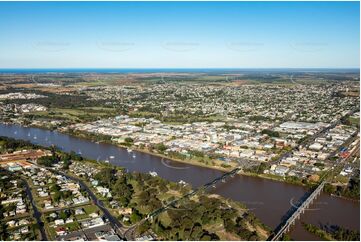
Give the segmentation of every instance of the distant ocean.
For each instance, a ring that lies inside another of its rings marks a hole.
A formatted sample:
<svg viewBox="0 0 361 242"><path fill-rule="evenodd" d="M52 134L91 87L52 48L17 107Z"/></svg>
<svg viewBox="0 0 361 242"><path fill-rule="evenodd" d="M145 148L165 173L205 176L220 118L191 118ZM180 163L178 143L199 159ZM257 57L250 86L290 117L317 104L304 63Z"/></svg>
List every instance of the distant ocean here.
<svg viewBox="0 0 361 242"><path fill-rule="evenodd" d="M322 72L345 73L359 73L361 69L355 68L290 68L48 68L43 68L41 69L37 68L21 69L13 68L15 69L7 68L9 69L3 68L5 69L0 69L0 73L4 74L7 73L21 74L52 73L109 73L107 74L115 73L123 74L130 73L152 73L156 72L195 73L203 72L204 73L236 73L265 72L275 72L279 73L296 72Z"/></svg>

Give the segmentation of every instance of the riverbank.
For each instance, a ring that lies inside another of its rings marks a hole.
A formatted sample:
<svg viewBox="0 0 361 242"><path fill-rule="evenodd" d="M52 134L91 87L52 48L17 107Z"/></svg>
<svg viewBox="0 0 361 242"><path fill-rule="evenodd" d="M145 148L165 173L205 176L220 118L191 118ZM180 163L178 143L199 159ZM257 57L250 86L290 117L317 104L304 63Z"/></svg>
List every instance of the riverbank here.
<svg viewBox="0 0 361 242"><path fill-rule="evenodd" d="M94 142L114 145L123 149L128 149L130 148L135 151L138 152L161 158L161 162L163 163L163 159L165 159L183 164L186 164L194 166L199 167L215 170L223 172L229 172L238 167L235 165L229 167L225 167L219 166L206 164L198 161L194 159L179 159L163 154L157 152L153 152L148 149L143 149L136 146L130 145L129 146L115 143L108 137L104 140L97 140L98 136L96 135L85 132L67 132L63 132L63 133ZM309 189L313 188L319 184L317 181L313 181L309 180L303 181L296 177L287 176L285 177L274 175L262 173L256 173L254 172L241 170L237 173L240 175L258 178L259 179L266 179L283 183L304 187ZM360 201L344 196L337 196L340 198L357 202ZM322 192L324 192L330 195L334 195L333 194L325 190ZM215 162L215 160L211 160L211 162Z"/></svg>
<svg viewBox="0 0 361 242"><path fill-rule="evenodd" d="M123 236L126 230L121 223L129 221L128 225L136 225L140 235L150 230L159 235L161 239L172 239L171 233L180 234L177 240L201 240L202 234L197 237L197 232L191 237L183 236L185 227L180 228L172 225L179 221L187 219L187 225L191 229L201 226L205 236L212 235L215 240L227 240L228 236L233 237L237 240L266 240L270 233L270 229L259 220L253 213L246 209L244 204L210 193L193 193L192 187L168 181L162 178L142 173L125 173L123 167L115 166L109 167L107 163L88 161L85 157L73 158L73 154L60 151L48 146L39 146L44 150L52 151L51 163L44 163L39 159L30 161L34 169L43 169L54 174L64 176L68 179L77 182L93 202L102 212L115 229ZM6 153L24 149L33 144L16 139L1 137L1 141L7 149L2 151ZM148 220L149 215L158 217L162 223L169 223L166 229L169 233L163 233L157 230L159 224L158 220ZM99 185L110 190L112 195L112 202L116 204L108 203L108 197L96 190ZM35 209L34 216L39 224L44 223L50 226L48 219L42 221L40 213ZM45 212L48 213L57 210L73 209L74 204L63 207L55 205L55 210ZM31 202L35 207L29 185L25 184ZM56 235L49 233L50 237L46 237L45 230L42 239L52 238L56 240ZM52 182L45 182L45 188L52 190ZM219 229L212 226L219 221L223 226ZM213 211L217 216L210 217L208 211ZM174 213L174 209L180 209L183 213ZM234 221L238 222L232 227L228 225ZM237 230L237 226L242 228L242 233ZM182 199L190 196L196 199ZM95 180L97 185L89 183ZM132 212L121 213L129 209ZM199 216L191 217L196 212ZM247 221L247 223L241 223L237 221ZM129 239L136 240L136 236ZM69 165L65 166L66 160ZM181 201L180 204L174 201ZM168 208L172 203L172 208Z"/></svg>
<svg viewBox="0 0 361 242"><path fill-rule="evenodd" d="M100 165L105 164L110 167L115 166L125 167L129 173L138 172L142 173L157 172L159 177L175 182L182 180L194 187L198 187L205 184L211 180L221 176L223 172L213 169L190 165L183 169L172 169L170 166L179 167L183 166L179 164L169 162L169 167L162 164L161 159L157 156L145 154L142 152L136 153L136 157L116 145L102 144L62 133L57 131L53 132L44 129L32 128L27 128L16 125L8 125L0 124L0 134L4 136L20 140L29 141L38 145L49 147L55 145L65 152L75 151L82 154L82 156L92 160ZM301 198L307 191L303 186L288 185L286 182L276 182L271 179L260 178L249 175L239 175L227 180L225 183L221 182L215 188L211 188L210 192L240 202L244 204L259 217L261 221L271 228L277 227L290 206L290 201ZM320 197L320 202L315 205L320 209L315 213L309 213L307 217L307 223L316 223L321 222L325 224L335 224L352 229L357 229L359 222L359 204L334 197L324 193ZM290 235L296 239L301 239L308 238L308 233L302 227L296 225L294 230ZM98 162L97 161L110 160L111 163ZM342 211L337 209L342 206Z"/></svg>
<svg viewBox="0 0 361 242"><path fill-rule="evenodd" d="M186 159L186 160L179 159L162 154L158 153L152 152L146 149L142 149L138 147L132 146L131 147L124 145L115 143L109 140L99 140L95 139L87 133L81 132L58 131L60 132L75 137L94 142L114 145L118 147L123 149L127 149L131 148L134 151L146 154L179 163L184 164L205 168L223 172L229 172L236 168L237 166L230 167L212 166L193 160ZM238 175L248 176L260 179L266 179L283 183L300 186L305 187L312 187L312 185L295 182L288 180L284 177L277 176L273 175L273 176L265 174L261 174L249 172L242 171L238 171Z"/></svg>
<svg viewBox="0 0 361 242"><path fill-rule="evenodd" d="M324 226L323 228L310 224L302 223L303 227L309 232L315 235L319 238L323 240L330 241L359 241L360 239L360 233L359 231L349 230L341 227L335 226Z"/></svg>
<svg viewBox="0 0 361 242"><path fill-rule="evenodd" d="M158 153L152 152L146 149L142 149L138 147L132 146L131 147L113 142L109 140L99 140L95 139L87 133L81 132L71 132L63 130L56 130L59 132L75 137L94 142L108 144L114 145L120 148L125 149L129 149L130 147L133 151L140 152L146 154L147 154L161 158L167 159L172 161L181 163L200 167L207 168L223 172L228 172L236 168L236 166L232 167L211 166L203 163L192 160L185 160L179 159L162 154ZM45 128L40 128L43 129Z"/></svg>
<svg viewBox="0 0 361 242"><path fill-rule="evenodd" d="M360 202L360 200L355 199L343 196L337 195L332 193L328 193L330 196L342 199L353 202Z"/></svg>
<svg viewBox="0 0 361 242"><path fill-rule="evenodd" d="M138 147L131 146L134 151L160 158L165 159L183 164L209 169L222 172L228 172L237 167L235 166L227 168L219 166L212 166L193 160L186 159L186 160L174 158L163 154L152 152L147 149L142 149ZM100 144L98 143L113 145L122 149L126 150L131 147L125 145L115 143L110 140L110 137L103 137L103 139L98 139L99 136L83 132L72 132L68 130L62 129L50 130L44 127L32 126L31 125L26 127L32 127L40 129L47 131L54 132L54 131L71 136L77 138L96 143ZM292 179L288 179L284 177L260 173L256 173L247 171L240 171L239 174L240 175L261 179L265 179L274 181L303 187L312 188L312 186L316 184L309 183L305 184L297 180ZM15 124L21 127L24 125L19 124Z"/></svg>

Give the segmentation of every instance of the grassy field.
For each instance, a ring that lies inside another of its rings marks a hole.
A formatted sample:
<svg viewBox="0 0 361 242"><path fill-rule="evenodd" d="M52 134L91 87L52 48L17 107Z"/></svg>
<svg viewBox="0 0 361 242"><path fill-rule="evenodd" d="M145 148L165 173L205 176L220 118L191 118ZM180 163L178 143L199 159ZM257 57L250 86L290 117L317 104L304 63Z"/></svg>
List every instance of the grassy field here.
<svg viewBox="0 0 361 242"><path fill-rule="evenodd" d="M99 117L102 118L107 117L114 116L115 110L114 108L94 107L88 107L84 108L77 108L73 109L67 108L52 108L47 111L39 112L32 112L31 114L37 116L35 117L44 118L67 120L74 122L85 120L89 120L96 119Z"/></svg>
<svg viewBox="0 0 361 242"><path fill-rule="evenodd" d="M95 205L86 205L88 206L84 206L83 208L86 214L90 214L96 212L100 211L99 210L97 206Z"/></svg>
<svg viewBox="0 0 361 242"><path fill-rule="evenodd" d="M349 117L349 121L350 121L352 125L356 125L356 126L360 124L360 119L356 117Z"/></svg>

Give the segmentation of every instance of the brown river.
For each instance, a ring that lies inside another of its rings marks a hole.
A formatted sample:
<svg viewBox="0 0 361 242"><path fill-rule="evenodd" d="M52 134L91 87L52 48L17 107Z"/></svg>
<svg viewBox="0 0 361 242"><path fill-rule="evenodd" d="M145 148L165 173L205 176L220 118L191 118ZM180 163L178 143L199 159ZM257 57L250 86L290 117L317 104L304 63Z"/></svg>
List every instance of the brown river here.
<svg viewBox="0 0 361 242"><path fill-rule="evenodd" d="M89 159L100 160L109 160L112 164L124 167L130 171L147 172L154 171L161 177L173 181L178 181L182 180L190 184L194 187L202 185L221 175L221 171L181 163L164 159L148 154L137 152L127 152L127 150L110 144L100 144L90 141L74 137L54 131L50 131L37 128L31 128L14 125L0 124L0 136L4 136L31 141L33 143L45 146L55 145L65 151L74 151ZM216 188L209 191L240 202L244 203L261 221L272 229L276 228L281 222L288 210L293 206L297 206L297 201L307 192L307 188L275 181L239 175L228 179L223 183L219 183ZM292 228L291 233L291 237L296 240L318 240L320 239L304 230L301 222L311 223L315 225L337 225L351 229L359 229L360 225L360 209L359 202L355 202L339 198L333 197L327 194L322 194L305 213L301 217Z"/></svg>

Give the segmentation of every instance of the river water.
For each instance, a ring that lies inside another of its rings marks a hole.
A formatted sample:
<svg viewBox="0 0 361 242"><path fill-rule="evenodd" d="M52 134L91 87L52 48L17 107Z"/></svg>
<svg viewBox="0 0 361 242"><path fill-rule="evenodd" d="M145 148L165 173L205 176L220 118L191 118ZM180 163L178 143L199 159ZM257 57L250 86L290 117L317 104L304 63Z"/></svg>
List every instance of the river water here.
<svg viewBox="0 0 361 242"><path fill-rule="evenodd" d="M221 175L221 171L181 163L164 159L148 154L137 152L128 153L127 150L111 144L99 144L91 141L78 138L55 131L51 131L35 128L24 127L16 125L0 124L0 136L4 136L31 141L33 143L45 146L55 145L65 151L74 151L87 158L98 160L109 160L112 164L124 167L131 171L145 172L154 171L160 176L168 180L175 181L183 180L195 187L202 185ZM218 184L217 187L209 191L243 203L264 223L268 226L273 229L282 221L282 218L293 205L297 204L297 200L301 198L307 191L305 188L280 182L245 176L234 176L236 177L227 179L225 183ZM360 211L359 203L343 199L333 197L326 194L322 194L311 207L301 218L292 229L291 235L293 239L300 240L317 240L318 238L306 232L299 221L310 223L317 225L337 225L352 229L359 229L360 225Z"/></svg>

